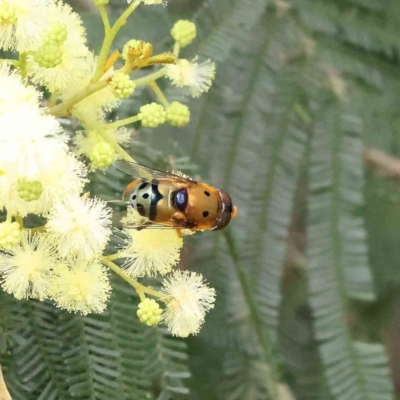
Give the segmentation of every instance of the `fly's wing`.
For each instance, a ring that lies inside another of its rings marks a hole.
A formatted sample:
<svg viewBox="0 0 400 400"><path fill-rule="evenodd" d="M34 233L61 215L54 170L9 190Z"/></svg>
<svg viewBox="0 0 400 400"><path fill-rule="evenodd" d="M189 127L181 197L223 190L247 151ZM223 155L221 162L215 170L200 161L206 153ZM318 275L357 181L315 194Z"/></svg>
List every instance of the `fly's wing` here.
<svg viewBox="0 0 400 400"><path fill-rule="evenodd" d="M194 224L189 222L176 220L177 221L167 221L159 222L149 220L145 217L140 216L133 208L129 207L128 206L128 210L122 213L118 212L113 214L113 220L114 226L127 229L135 229L139 230L144 229L190 229L194 227Z"/></svg>
<svg viewBox="0 0 400 400"><path fill-rule="evenodd" d="M172 222L167 221L162 223L148 220L145 222L139 223L131 223L123 224L123 226L127 229L135 229L139 230L146 229L191 229L193 228L193 224L188 223L184 222Z"/></svg>
<svg viewBox="0 0 400 400"><path fill-rule="evenodd" d="M135 177L141 178L143 181L150 182L154 179L159 179L166 178L175 180L182 183L189 182L196 183L196 181L190 179L185 176L154 169L136 163L123 160L117 160L114 164L118 169L122 171Z"/></svg>

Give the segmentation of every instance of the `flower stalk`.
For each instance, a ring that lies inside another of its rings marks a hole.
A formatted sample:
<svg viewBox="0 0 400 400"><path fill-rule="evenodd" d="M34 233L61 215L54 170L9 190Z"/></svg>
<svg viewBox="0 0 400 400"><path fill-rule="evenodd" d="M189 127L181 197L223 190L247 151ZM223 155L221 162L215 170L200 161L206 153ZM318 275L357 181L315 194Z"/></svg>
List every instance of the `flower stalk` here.
<svg viewBox="0 0 400 400"><path fill-rule="evenodd" d="M157 98L166 109L169 105L169 103L162 91L159 87L155 81L148 83L149 88L156 94Z"/></svg>
<svg viewBox="0 0 400 400"><path fill-rule="evenodd" d="M123 25L125 25L127 19L135 10L139 5L141 1L139 0L134 0L128 7L124 12L118 19L112 27L106 34L103 43L98 60L96 70L92 79L92 83L97 83L100 79L102 75L104 66L108 57L109 52L116 35Z"/></svg>
<svg viewBox="0 0 400 400"><path fill-rule="evenodd" d="M90 85L79 92L70 99L53 107L49 108L49 113L56 117L63 117L71 115L71 109L82 100L106 87L108 85L107 81L101 81Z"/></svg>
<svg viewBox="0 0 400 400"><path fill-rule="evenodd" d="M121 268L107 257L102 257L101 262L122 278L134 288L139 295L139 292L145 293L158 298L162 299L164 296L164 294L149 287L144 286L137 281L128 276Z"/></svg>
<svg viewBox="0 0 400 400"><path fill-rule="evenodd" d="M101 17L103 22L105 33L106 36L109 32L111 28L111 26L109 20L108 15L106 11L105 6L101 4L102 5L98 5Z"/></svg>

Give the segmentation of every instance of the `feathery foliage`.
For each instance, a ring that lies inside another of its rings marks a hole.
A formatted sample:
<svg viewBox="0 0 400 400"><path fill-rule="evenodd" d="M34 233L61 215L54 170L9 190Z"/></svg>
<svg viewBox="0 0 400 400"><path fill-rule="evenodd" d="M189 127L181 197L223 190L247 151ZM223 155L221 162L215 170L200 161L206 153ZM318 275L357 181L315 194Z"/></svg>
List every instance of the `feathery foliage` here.
<svg viewBox="0 0 400 400"><path fill-rule="evenodd" d="M161 49L173 42L167 37L172 22L181 17L196 21L199 40L182 53L188 58L197 53L202 61L209 58L217 62L216 84L200 101L192 102L173 89L164 91L169 100L182 99L190 105L192 116L190 124L182 130L164 126L154 131L141 130L129 150L138 161L167 170L170 155L180 162L184 172L198 173L202 180L228 191L238 207L238 217L225 232L197 234L187 239L182 266L200 271L217 291L217 302L199 336L185 342L169 336L164 329L141 325L135 317L138 301L130 287L112 276L114 291L107 313L83 317L59 311L48 303L18 302L1 293L0 344L8 344L0 359L9 389L15 399L138 399L293 400L387 400L395 398L389 363L380 333L388 328L378 316L387 315L397 300L400 286L398 267L399 204L396 188L384 184L381 177L364 171L363 156L365 146L374 146L400 157L398 106L400 89L398 24L400 7L397 1L353 0L349 2L328 0L257 1L205 0L191 13L183 15L177 2L170 11L151 7L140 11L118 38L119 46L144 31L142 39L155 41ZM109 200L119 197L127 179L111 167L105 174L95 173L89 190ZM92 27L88 35L96 46L99 17L89 13L85 17ZM124 118L138 108L140 102L127 100L118 118ZM153 99L146 90L141 91L141 99Z"/></svg>

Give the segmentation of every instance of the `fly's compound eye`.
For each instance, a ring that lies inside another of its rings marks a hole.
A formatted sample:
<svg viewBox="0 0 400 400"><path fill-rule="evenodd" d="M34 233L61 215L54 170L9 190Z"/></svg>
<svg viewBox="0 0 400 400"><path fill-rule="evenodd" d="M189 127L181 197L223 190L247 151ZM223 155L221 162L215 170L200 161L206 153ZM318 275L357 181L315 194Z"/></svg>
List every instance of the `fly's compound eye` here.
<svg viewBox="0 0 400 400"><path fill-rule="evenodd" d="M181 189L175 192L174 192L172 201L176 209L177 209L183 213L186 209L188 201L188 194L186 189Z"/></svg>

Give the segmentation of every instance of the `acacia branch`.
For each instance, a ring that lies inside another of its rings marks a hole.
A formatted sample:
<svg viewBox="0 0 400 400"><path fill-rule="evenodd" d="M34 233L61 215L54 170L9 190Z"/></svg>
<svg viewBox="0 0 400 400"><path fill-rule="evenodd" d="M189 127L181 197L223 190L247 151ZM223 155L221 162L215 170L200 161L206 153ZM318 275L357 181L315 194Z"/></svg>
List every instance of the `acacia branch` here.
<svg viewBox="0 0 400 400"><path fill-rule="evenodd" d="M400 184L400 159L387 154L379 149L373 148L365 148L364 153L363 159L366 167L377 171L381 176L385 178L393 181Z"/></svg>

